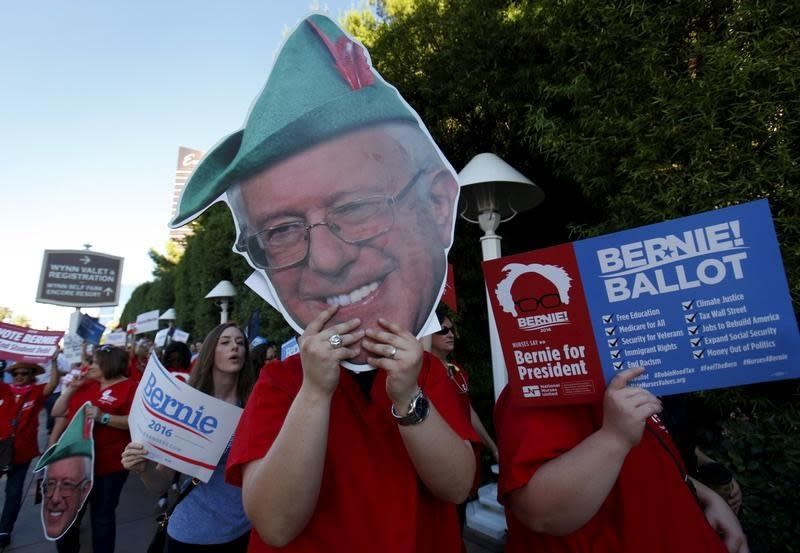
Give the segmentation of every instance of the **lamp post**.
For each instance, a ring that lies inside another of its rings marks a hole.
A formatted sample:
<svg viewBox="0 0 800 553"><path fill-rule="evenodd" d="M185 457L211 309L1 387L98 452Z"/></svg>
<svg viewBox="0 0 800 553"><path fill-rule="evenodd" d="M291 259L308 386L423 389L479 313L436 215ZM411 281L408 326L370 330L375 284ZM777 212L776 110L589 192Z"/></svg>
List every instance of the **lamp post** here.
<svg viewBox="0 0 800 553"><path fill-rule="evenodd" d="M176 319L176 312L174 308L168 308L164 313L159 316L159 320L163 320L168 323L173 323Z"/></svg>
<svg viewBox="0 0 800 553"><path fill-rule="evenodd" d="M230 301L235 297L236 291L232 283L227 280L222 280L204 297L207 299L212 299L220 308L220 324L228 323L228 318Z"/></svg>
<svg viewBox="0 0 800 553"><path fill-rule="evenodd" d="M544 193L538 186L494 154L484 152L474 157L457 176L461 187L460 216L466 221L478 224L485 234L481 238L482 258L486 261L501 257L501 237L495 233L500 224L513 218L517 213L533 208L543 201ZM479 500L468 503L466 514L466 527L497 543L503 543L507 527L503 509L497 500L497 483L483 485L478 491ZM495 400L508 382L507 374L489 296L488 288L486 292ZM495 464L492 468L496 475L498 468Z"/></svg>
<svg viewBox="0 0 800 553"><path fill-rule="evenodd" d="M164 313L159 316L159 320L167 321L168 326L167 331L164 338L163 347L170 343L175 332L175 328L176 312L174 308L168 308Z"/></svg>
<svg viewBox="0 0 800 553"><path fill-rule="evenodd" d="M459 173L458 178L461 189L460 216L465 220L479 225L485 234L481 237L482 254L484 262L501 257L501 237L495 233L501 223L511 220L517 213L531 209L544 201L544 192L534 183L493 153L481 153L474 157ZM507 374L487 288L486 295L488 314L494 390L495 400L507 383Z"/></svg>

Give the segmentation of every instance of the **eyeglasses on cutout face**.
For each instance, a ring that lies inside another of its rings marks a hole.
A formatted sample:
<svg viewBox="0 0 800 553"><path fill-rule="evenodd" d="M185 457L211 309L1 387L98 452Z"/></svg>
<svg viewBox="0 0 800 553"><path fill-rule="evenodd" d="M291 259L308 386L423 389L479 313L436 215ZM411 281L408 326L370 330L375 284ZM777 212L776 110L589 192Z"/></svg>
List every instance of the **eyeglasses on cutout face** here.
<svg viewBox="0 0 800 553"><path fill-rule="evenodd" d="M77 483L61 480L47 480L42 483L42 491L46 498L50 498L55 492L56 488L60 488L61 495L65 497L71 497L82 485L88 481L88 479L83 479Z"/></svg>
<svg viewBox="0 0 800 553"><path fill-rule="evenodd" d="M443 336L445 336L451 333L455 334L454 327L452 326L445 326L443 325L440 330L436 331L435 334Z"/></svg>
<svg viewBox="0 0 800 553"><path fill-rule="evenodd" d="M531 312L536 311L539 307L548 308L554 308L562 305L560 295L556 293L541 295L543 296L536 298L537 297L524 298L514 302L515 306L522 312Z"/></svg>
<svg viewBox="0 0 800 553"><path fill-rule="evenodd" d="M394 196L373 195L329 209L322 222L311 224L301 220L284 223L270 227L248 236L241 236L236 246L238 251L246 251L252 261L257 267L271 271L289 268L300 264L307 260L310 244L310 232L314 227L325 226L338 238L348 244L360 244L373 239L389 231L393 226L395 218L395 207L419 181L425 171L421 170Z"/></svg>

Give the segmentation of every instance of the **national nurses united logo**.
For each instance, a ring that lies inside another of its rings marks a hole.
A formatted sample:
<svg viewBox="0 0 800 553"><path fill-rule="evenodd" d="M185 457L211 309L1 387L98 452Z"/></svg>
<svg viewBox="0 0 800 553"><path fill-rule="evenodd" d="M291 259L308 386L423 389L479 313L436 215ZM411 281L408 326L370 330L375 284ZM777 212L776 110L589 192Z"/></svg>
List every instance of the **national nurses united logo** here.
<svg viewBox="0 0 800 553"><path fill-rule="evenodd" d="M528 398L532 398L541 397L542 394L540 386L534 385L528 385L526 386L522 386L523 397Z"/></svg>
<svg viewBox="0 0 800 553"><path fill-rule="evenodd" d="M111 388L104 390L99 399L99 402L110 405L114 403L117 399L113 394Z"/></svg>
<svg viewBox="0 0 800 553"><path fill-rule="evenodd" d="M566 308L570 301L570 292L572 285L572 279L564 268L558 265L509 263L501 269L505 276L497 285L494 291L499 305L503 311L515 318L519 329L527 331L549 332L552 327L570 324L569 314Z"/></svg>

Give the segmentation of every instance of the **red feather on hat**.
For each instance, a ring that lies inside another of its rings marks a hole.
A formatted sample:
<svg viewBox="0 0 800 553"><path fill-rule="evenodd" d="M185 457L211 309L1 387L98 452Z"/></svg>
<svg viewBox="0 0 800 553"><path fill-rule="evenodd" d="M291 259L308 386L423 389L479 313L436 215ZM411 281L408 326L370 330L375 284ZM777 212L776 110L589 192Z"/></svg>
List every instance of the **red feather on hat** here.
<svg viewBox="0 0 800 553"><path fill-rule="evenodd" d="M94 419L89 416L85 416L84 423L83 427L82 436L84 440L90 439L92 435L94 423Z"/></svg>
<svg viewBox="0 0 800 553"><path fill-rule="evenodd" d="M374 76L364 53L363 48L344 35L338 38L335 44L325 35L313 21L307 19L307 22L320 37L334 58L336 68L353 91L373 84Z"/></svg>

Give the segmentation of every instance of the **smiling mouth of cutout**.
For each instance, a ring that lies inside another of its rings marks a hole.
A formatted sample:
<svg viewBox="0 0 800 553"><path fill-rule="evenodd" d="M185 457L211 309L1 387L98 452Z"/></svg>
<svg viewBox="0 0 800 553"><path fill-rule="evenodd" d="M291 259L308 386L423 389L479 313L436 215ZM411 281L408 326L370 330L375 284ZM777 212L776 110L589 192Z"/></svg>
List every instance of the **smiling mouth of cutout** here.
<svg viewBox="0 0 800 553"><path fill-rule="evenodd" d="M346 306L359 301L366 297L377 289L379 285L378 280L369 284L360 287L347 294L343 294L327 297L325 300L328 305Z"/></svg>

